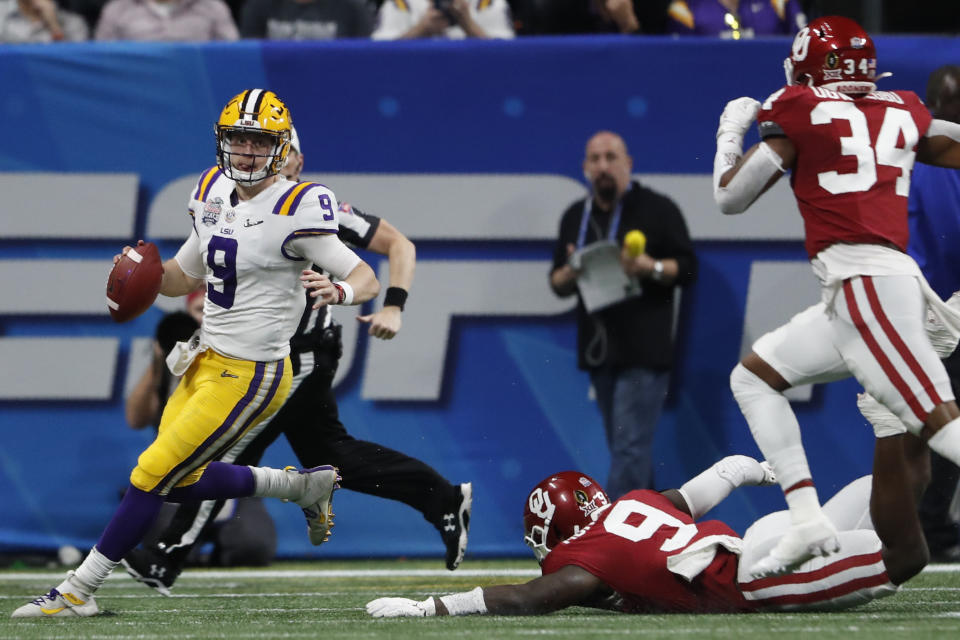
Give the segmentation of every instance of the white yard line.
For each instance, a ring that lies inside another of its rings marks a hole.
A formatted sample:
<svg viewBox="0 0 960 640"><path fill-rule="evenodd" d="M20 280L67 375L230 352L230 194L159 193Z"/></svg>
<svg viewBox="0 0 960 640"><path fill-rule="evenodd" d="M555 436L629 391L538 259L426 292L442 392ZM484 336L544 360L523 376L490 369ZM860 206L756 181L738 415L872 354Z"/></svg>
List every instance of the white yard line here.
<svg viewBox="0 0 960 640"><path fill-rule="evenodd" d="M512 577L528 578L540 576L540 571L536 569L460 569L455 572L438 569L396 569L290 570L275 569L259 570L206 570L186 569L177 580L187 580L277 578L319 578L410 577ZM64 572L0 572L0 581L33 580L56 580L64 577ZM118 568L108 579L131 579L126 573Z"/></svg>
<svg viewBox="0 0 960 640"><path fill-rule="evenodd" d="M455 572L439 569L342 569L286 570L282 569L218 570L187 569L180 575L179 580L244 579L267 578L283 579L322 578L409 577L507 577L528 578L537 577L541 572L537 569L460 569ZM63 577L64 572L10 572L0 571L0 581L45 580L55 580ZM949 573L960 572L960 564L935 564L925 567L923 573ZM108 579L130 579L125 572L118 569Z"/></svg>

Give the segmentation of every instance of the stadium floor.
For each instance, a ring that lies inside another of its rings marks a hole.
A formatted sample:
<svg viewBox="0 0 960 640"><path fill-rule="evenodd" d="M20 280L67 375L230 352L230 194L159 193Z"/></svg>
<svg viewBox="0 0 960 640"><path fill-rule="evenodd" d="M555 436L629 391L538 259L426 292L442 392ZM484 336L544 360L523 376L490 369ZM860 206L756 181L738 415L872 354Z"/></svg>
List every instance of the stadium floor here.
<svg viewBox="0 0 960 640"><path fill-rule="evenodd" d="M63 574L58 570L0 570L0 638L183 639L227 638L234 639L341 639L527 638L540 636L572 639L632 637L651 638L815 638L819 640L865 638L960 638L960 565L933 565L904 586L900 594L851 611L839 613L629 616L576 608L548 616L525 618L485 617L379 620L368 618L363 605L375 597L390 595L422 598L427 595L527 580L539 573L531 560L467 560L456 573L444 571L437 560L393 560L282 562L265 569L186 570L169 598L162 597L118 571L105 585L96 599L106 614L88 619L11 620L8 613L58 583Z"/></svg>

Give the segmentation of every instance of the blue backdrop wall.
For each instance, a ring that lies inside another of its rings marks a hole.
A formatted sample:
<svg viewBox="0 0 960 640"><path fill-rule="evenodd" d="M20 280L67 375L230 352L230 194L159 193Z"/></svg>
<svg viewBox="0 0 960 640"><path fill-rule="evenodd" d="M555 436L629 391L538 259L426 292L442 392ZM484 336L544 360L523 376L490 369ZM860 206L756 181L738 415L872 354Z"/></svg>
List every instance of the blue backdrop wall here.
<svg viewBox="0 0 960 640"><path fill-rule="evenodd" d="M585 140L599 128L618 130L630 145L636 173L704 177L711 171L717 118L727 100L745 94L761 99L780 87L788 39L738 42L607 37L459 43L253 43L190 45L92 44L0 49L0 117L0 178L11 190L28 178L43 186L14 202L0 196L0 275L8 301L0 306L0 492L0 549L91 546L111 514L127 475L150 435L125 428L122 396L134 369L135 340L150 336L162 311L155 309L128 325L114 325L105 312L55 306L78 285L71 269L31 283L30 301L18 306L19 276L54 260L96 265L104 281L111 257L126 241L150 236L150 216L182 216L182 210L150 210L166 184L214 164L212 125L225 101L246 87L271 87L291 106L312 173L555 176L577 181ZM364 396L366 336L356 337L356 355L338 388L343 420L354 435L386 444L424 459L453 481L474 481L475 507L470 548L474 554L523 554L520 514L527 490L549 472L576 467L604 480L608 461L598 414L587 394L588 380L576 367L572 313L456 314L451 322L440 393L434 398L374 400ZM701 261L700 279L684 295L678 321L678 365L656 442L657 482L664 488L677 485L725 453L758 453L727 388L728 373L741 354L753 268L757 263L802 264L805 258L796 226L781 234L701 233L691 224ZM338 527L329 545L309 548L298 509L272 504L284 555L361 556L442 554L434 530L406 506L342 491L337 498ZM872 434L854 408L854 381L817 389L797 407L817 482L825 495L870 469ZM420 262L541 263L544 290L552 235L562 209L557 207L543 226L549 233L509 235L515 220L505 219L496 239L413 236ZM883 86L923 91L928 73L937 66L960 59L960 43L953 39L878 38L879 69L895 73ZM82 171L90 181L100 174L134 174L129 210L89 212L82 197L50 214L45 202L64 199L65 178ZM55 371L78 366L66 345L78 338L109 338L108 372L89 366L82 377L106 378L104 394L75 394ZM760 514L784 505L777 489L744 490L714 512L741 531ZM27 381L37 394L9 391L24 386L24 351L3 349L10 340L22 340L53 364ZM786 317L806 304L788 290L756 303ZM269 451L265 463L280 467L294 459L283 441ZM167 257L180 245L175 238L160 236L161 249ZM414 287L411 307L431 298L431 291ZM86 214L101 235L82 233ZM440 212L454 228L462 211ZM687 216L719 217L718 211L686 212ZM99 308L102 288L89 292ZM421 193L424 209L435 194ZM374 211L393 221L391 210Z"/></svg>

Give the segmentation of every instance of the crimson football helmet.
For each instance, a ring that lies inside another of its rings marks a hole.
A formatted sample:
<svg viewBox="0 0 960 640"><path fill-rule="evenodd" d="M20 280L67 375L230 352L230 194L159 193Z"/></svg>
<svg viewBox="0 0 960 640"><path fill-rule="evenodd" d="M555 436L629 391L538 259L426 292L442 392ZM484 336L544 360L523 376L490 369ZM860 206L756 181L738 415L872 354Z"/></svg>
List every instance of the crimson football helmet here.
<svg viewBox="0 0 960 640"><path fill-rule="evenodd" d="M594 480L585 474L573 471L565 471L550 476L537 484L528 496L524 510L525 543L531 548L540 563L556 544L579 533L583 528L592 523L610 502L602 487Z"/></svg>
<svg viewBox="0 0 960 640"><path fill-rule="evenodd" d="M851 19L838 16L827 16L816 19L798 32L793 42L791 55L783 62L788 84L817 86L847 94L869 93L876 89L875 81L890 74L876 75L876 50L872 39L858 23Z"/></svg>

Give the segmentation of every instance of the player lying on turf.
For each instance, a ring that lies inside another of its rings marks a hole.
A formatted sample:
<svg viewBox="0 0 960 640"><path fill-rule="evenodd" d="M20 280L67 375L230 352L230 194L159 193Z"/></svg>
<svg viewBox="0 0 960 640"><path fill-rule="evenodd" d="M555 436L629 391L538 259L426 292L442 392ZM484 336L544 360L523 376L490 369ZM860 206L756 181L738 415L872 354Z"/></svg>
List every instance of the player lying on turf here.
<svg viewBox="0 0 960 640"><path fill-rule="evenodd" d="M713 613L764 610L837 609L859 605L895 593L899 584L916 573L927 559L919 522L909 523L913 498L909 489L895 492L905 504L883 506L900 509L905 522L896 548L884 548L872 527L868 508L871 492L871 476L863 477L844 488L823 507L839 530L843 550L829 557L809 559L794 574L754 580L745 569L769 551L790 524L788 511L769 514L752 525L742 539L728 526L716 520L695 521L740 486L773 484L775 480L768 466L746 456L728 456L679 488L660 492L645 490L632 491L611 505L601 487L584 473L562 472L544 480L528 495L525 511L525 540L539 559L543 575L525 584L495 586L418 601L404 598L380 598L367 603L368 614L378 617L484 614L513 615L544 614L571 606L586 606L632 613L673 612ZM903 466L903 435L877 440L877 462L889 470ZM888 490L883 477L873 477L873 491Z"/></svg>

